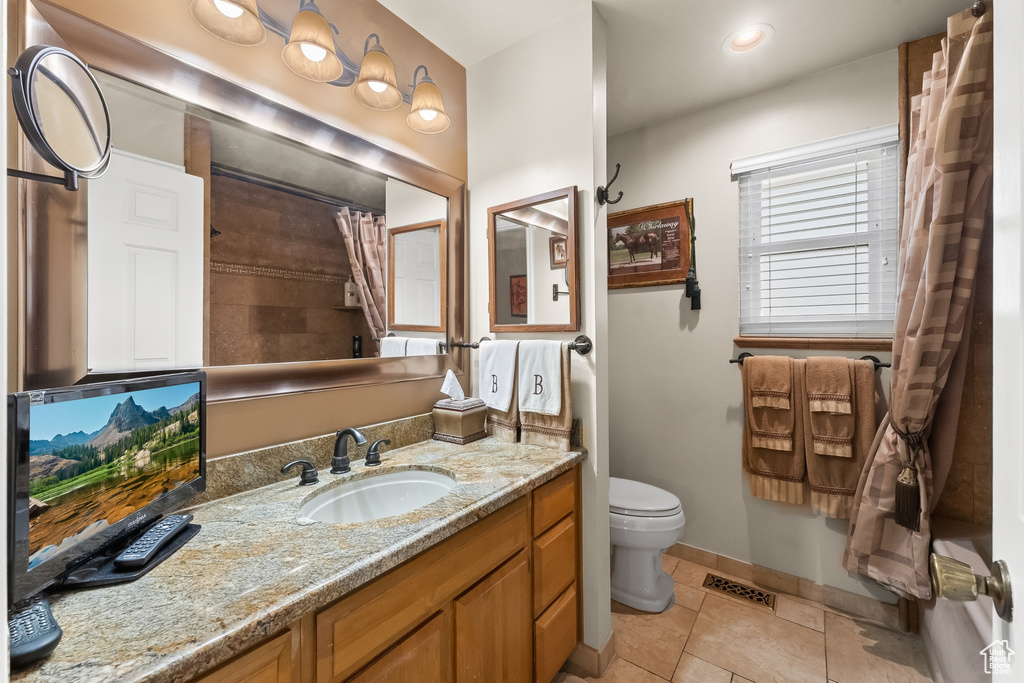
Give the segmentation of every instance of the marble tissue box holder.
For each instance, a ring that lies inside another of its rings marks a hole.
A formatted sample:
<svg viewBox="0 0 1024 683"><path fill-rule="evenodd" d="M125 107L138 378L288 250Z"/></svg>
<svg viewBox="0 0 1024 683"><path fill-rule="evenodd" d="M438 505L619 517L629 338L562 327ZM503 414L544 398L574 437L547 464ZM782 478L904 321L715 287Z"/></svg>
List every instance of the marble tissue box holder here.
<svg viewBox="0 0 1024 683"><path fill-rule="evenodd" d="M468 398L461 400L446 399L438 401L433 407L433 416L435 428L433 439L461 445L472 442L485 437L484 423L486 414L486 408L484 402L478 398Z"/></svg>

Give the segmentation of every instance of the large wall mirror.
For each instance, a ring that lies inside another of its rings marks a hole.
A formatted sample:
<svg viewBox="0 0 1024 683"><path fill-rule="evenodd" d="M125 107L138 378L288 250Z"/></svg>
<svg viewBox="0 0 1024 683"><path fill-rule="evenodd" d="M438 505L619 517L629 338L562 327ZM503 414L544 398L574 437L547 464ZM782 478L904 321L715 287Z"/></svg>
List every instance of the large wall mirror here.
<svg viewBox="0 0 1024 683"><path fill-rule="evenodd" d="M106 175L83 186L82 217L87 228L87 241L72 233L64 237L73 252L86 242L87 267L57 274L47 253L29 254L26 291L81 290L87 277L88 300L80 330L88 336L83 359L73 330L67 351L31 339L32 329L54 329L55 321L30 321L27 348L43 348L48 357L28 356L23 377L27 389L69 383L89 374L194 367L208 368L211 399L232 399L442 375L452 364L445 341L462 338L466 323L465 301L450 300L464 292L464 182L357 138L52 5L45 16L63 40L90 64L108 102L113 152ZM437 359L381 359L381 340L393 331L436 340L437 344L410 346ZM76 364L53 373L51 358L64 352ZM55 200L31 194L24 201L38 208ZM27 232L47 232L46 222L29 219ZM47 315L28 300L24 315ZM72 303L72 324L80 313Z"/></svg>
<svg viewBox="0 0 1024 683"><path fill-rule="evenodd" d="M490 331L579 331L578 304L577 190L575 186L489 208Z"/></svg>

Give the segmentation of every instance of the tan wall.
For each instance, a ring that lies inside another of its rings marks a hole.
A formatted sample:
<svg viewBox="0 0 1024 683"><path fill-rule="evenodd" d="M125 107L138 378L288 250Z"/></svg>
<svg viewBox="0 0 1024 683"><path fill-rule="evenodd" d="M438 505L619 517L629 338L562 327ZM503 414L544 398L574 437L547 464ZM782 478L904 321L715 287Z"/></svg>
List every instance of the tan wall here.
<svg viewBox="0 0 1024 683"><path fill-rule="evenodd" d="M211 240L210 365L225 365L352 358L352 335L363 337L365 353L375 348L365 317L359 308L341 310L344 306L344 284L352 272L345 244L334 218L336 209L328 204L227 177L212 177L213 225L222 233Z"/></svg>
<svg viewBox="0 0 1024 683"><path fill-rule="evenodd" d="M342 31L337 39L344 52L357 64L361 61L364 42L369 33L379 33L384 48L395 63L398 85L406 91L417 65L425 64L442 93L446 112L452 120L451 128L439 135L424 135L411 130L406 123L408 105L387 113L370 110L354 100L350 88L339 88L306 80L289 71L280 56L284 41L271 33L263 45L248 48L231 45L207 33L192 20L187 1L133 2L126 0L48 0L58 5L247 87L286 106L305 111L334 126L463 180L467 177L466 136L466 75L463 67L374 0L321 0L317 3L323 14ZM288 27L300 4L294 0L261 0L259 7Z"/></svg>

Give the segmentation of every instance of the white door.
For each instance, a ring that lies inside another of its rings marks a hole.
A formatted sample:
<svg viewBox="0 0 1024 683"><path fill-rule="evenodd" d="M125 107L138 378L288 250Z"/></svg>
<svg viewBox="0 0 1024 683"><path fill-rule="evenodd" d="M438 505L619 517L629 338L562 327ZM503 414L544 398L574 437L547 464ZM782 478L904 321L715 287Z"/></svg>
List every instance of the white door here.
<svg viewBox="0 0 1024 683"><path fill-rule="evenodd" d="M115 150L105 175L88 182L88 368L94 372L183 368L197 368L202 366L204 212L204 180L185 173L182 167Z"/></svg>
<svg viewBox="0 0 1024 683"><path fill-rule="evenodd" d="M399 324L437 327L441 325L440 314L441 281L440 262L440 238L438 229L423 229L395 234L394 275L394 323Z"/></svg>
<svg viewBox="0 0 1024 683"><path fill-rule="evenodd" d="M994 616L995 641L1004 641L1015 654L1011 659L1012 673L992 680L1024 681L1024 253L1022 209L1024 150L1022 146L1024 54L1020 37L1024 32L1024 3L999 3L994 35L995 65L994 271L993 482L993 557L1007 562L1015 595L1014 620L1010 624Z"/></svg>

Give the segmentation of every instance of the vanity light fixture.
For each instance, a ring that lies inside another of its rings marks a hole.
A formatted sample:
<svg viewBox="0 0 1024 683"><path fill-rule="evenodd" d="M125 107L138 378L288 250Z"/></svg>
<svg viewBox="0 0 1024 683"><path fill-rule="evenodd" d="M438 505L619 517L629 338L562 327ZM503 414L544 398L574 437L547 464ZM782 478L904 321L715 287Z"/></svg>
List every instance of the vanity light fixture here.
<svg viewBox="0 0 1024 683"><path fill-rule="evenodd" d="M382 47L378 34L369 34L364 45L364 54L358 77L353 92L356 99L363 105L375 110L388 111L398 108L403 103L403 97L397 86L394 64ZM374 40L376 44L371 47L370 40Z"/></svg>
<svg viewBox="0 0 1024 683"><path fill-rule="evenodd" d="M282 51L282 58L288 68L301 77L318 82L330 82L340 77L344 70L342 63L335 52L335 47L332 31L337 34L337 29L329 23L312 0L303 0L300 10L294 18L288 40Z"/></svg>
<svg viewBox="0 0 1024 683"><path fill-rule="evenodd" d="M190 0L189 9L194 20L204 29L219 38L233 44L243 46L256 46L266 41L267 31L260 19L256 0Z"/></svg>
<svg viewBox="0 0 1024 683"><path fill-rule="evenodd" d="M264 42L268 32L281 37L285 43L281 57L290 70L306 79L338 87L354 87L353 94L360 103L372 109L383 111L395 110L404 103L412 105L407 124L418 132L430 134L440 133L449 128L451 121L444 109L440 90L429 77L426 66L420 65L414 73L411 95L399 90L394 64L383 48L378 33L370 34L365 41L362 65L355 64L341 49L334 38L339 30L325 18L313 0L299 0L299 11L294 18L290 30L258 7L257 0L190 0L189 6L192 17L203 29L223 40L239 46L256 46Z"/></svg>
<svg viewBox="0 0 1024 683"><path fill-rule="evenodd" d="M758 24L745 27L729 35L723 43L722 48L726 54L739 54L751 51L769 41L774 34L774 28L767 24Z"/></svg>
<svg viewBox="0 0 1024 683"><path fill-rule="evenodd" d="M445 114L444 107L440 91L430 78L426 66L420 64L414 73L411 112L407 118L408 125L413 129L421 133L434 134L442 132L450 126L450 118ZM422 78L417 82L420 69L424 70Z"/></svg>

